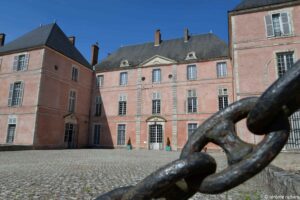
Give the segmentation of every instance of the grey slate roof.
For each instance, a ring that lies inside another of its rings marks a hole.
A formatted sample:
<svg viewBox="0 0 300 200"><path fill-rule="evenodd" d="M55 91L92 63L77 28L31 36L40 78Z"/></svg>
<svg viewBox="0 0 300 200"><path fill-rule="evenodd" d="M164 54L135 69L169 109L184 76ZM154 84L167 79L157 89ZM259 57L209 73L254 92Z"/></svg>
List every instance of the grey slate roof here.
<svg viewBox="0 0 300 200"><path fill-rule="evenodd" d="M261 7L271 5L285 3L285 2L300 1L298 0L243 0L242 2L233 9L233 11L243 10L248 9Z"/></svg>
<svg viewBox="0 0 300 200"><path fill-rule="evenodd" d="M56 23L53 23L39 27L28 33L16 39L0 48L0 55L6 53L25 50L29 48L33 48L43 46L47 46L64 55L72 59L89 68L91 67L87 60L83 56L77 49L77 48L70 43L68 38Z"/></svg>
<svg viewBox="0 0 300 200"><path fill-rule="evenodd" d="M180 62L184 62L188 53L194 51L196 54L197 60L207 60L224 57L228 57L228 48L226 43L213 34L207 34L191 36L188 42L184 42L183 38L168 40L164 41L158 46L154 46L154 42L122 47L117 50L117 51L106 58L103 61L96 65L96 69L101 70L105 69L106 70L120 67L121 60L128 60L129 64L133 67L138 65L151 58L157 55L161 56Z"/></svg>

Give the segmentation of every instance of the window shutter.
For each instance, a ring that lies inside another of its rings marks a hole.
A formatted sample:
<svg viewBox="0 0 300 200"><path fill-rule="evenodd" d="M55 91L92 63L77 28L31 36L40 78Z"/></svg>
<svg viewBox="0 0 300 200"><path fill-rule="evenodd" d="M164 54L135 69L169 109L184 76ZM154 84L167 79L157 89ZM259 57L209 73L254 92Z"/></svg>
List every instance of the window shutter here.
<svg viewBox="0 0 300 200"><path fill-rule="evenodd" d="M12 98L13 94L14 84L10 84L9 94L8 101L8 106L11 106L12 104Z"/></svg>
<svg viewBox="0 0 300 200"><path fill-rule="evenodd" d="M24 70L27 70L28 69L29 61L30 54L28 52L25 56L25 63Z"/></svg>
<svg viewBox="0 0 300 200"><path fill-rule="evenodd" d="M266 15L268 16L265 16L266 27L267 31L267 36L269 37L273 37L274 35L274 31L273 27L272 16L270 15Z"/></svg>
<svg viewBox="0 0 300 200"><path fill-rule="evenodd" d="M19 101L17 102L19 102L19 106L23 105L22 104L24 92L24 82L21 82L20 91Z"/></svg>
<svg viewBox="0 0 300 200"><path fill-rule="evenodd" d="M286 35L290 35L291 31L290 26L288 13L281 13L281 20L283 28L283 34Z"/></svg>
<svg viewBox="0 0 300 200"><path fill-rule="evenodd" d="M15 56L14 58L13 67L13 71L17 71L18 66L18 62L19 56Z"/></svg>

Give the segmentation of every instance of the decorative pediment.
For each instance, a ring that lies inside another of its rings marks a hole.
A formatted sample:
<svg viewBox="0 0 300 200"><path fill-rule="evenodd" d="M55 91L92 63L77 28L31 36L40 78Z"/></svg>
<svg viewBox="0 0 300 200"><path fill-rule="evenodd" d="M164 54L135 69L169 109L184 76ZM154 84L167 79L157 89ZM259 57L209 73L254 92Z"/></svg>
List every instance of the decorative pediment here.
<svg viewBox="0 0 300 200"><path fill-rule="evenodd" d="M66 115L65 114L64 119L65 123L77 124L77 118L74 113L70 113Z"/></svg>
<svg viewBox="0 0 300 200"><path fill-rule="evenodd" d="M146 121L147 122L166 122L167 120L162 117L158 116L153 116L149 117Z"/></svg>
<svg viewBox="0 0 300 200"><path fill-rule="evenodd" d="M148 59L141 64L141 66L146 66L159 65L163 65L172 64L176 63L176 61L162 56L157 55L155 56L154 56L149 59Z"/></svg>

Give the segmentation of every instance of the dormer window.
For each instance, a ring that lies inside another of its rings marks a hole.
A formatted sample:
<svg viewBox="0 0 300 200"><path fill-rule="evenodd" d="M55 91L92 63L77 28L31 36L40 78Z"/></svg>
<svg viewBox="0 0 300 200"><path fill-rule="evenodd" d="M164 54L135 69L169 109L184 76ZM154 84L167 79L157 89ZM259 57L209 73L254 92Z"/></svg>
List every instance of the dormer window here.
<svg viewBox="0 0 300 200"><path fill-rule="evenodd" d="M120 67L129 67L130 66L128 60L122 60L120 64Z"/></svg>
<svg viewBox="0 0 300 200"><path fill-rule="evenodd" d="M186 61L187 60L197 59L196 54L193 50L192 52L189 52L186 57Z"/></svg>

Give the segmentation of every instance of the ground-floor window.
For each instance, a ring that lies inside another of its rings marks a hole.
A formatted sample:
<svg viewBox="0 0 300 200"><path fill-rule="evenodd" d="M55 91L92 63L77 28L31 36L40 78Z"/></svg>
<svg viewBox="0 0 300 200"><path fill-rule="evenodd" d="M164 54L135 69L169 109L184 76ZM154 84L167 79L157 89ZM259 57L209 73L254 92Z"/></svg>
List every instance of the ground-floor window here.
<svg viewBox="0 0 300 200"><path fill-rule="evenodd" d="M9 143L13 143L15 135L16 125L17 124L9 124L8 127L7 135L7 139L6 142Z"/></svg>
<svg viewBox="0 0 300 200"><path fill-rule="evenodd" d="M192 134L197 128L197 123L189 123L188 126L188 137L189 139Z"/></svg>
<svg viewBox="0 0 300 200"><path fill-rule="evenodd" d="M120 124L118 125L117 140L117 145L125 145L125 139L126 125L124 124Z"/></svg>
<svg viewBox="0 0 300 200"><path fill-rule="evenodd" d="M100 143L100 135L101 125L94 125L94 145L99 145Z"/></svg>
<svg viewBox="0 0 300 200"><path fill-rule="evenodd" d="M71 123L66 123L65 126L65 133L64 142L67 142L68 144L72 144L74 140L76 129L76 125Z"/></svg>

